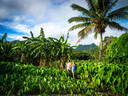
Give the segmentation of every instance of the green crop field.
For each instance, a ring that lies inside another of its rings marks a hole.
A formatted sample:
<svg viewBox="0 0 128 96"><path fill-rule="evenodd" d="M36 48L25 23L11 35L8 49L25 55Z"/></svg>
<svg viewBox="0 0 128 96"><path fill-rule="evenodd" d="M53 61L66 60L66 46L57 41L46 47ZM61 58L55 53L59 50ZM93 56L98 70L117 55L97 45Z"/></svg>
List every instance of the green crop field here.
<svg viewBox="0 0 128 96"><path fill-rule="evenodd" d="M128 21L128 0L0 0L0 96L128 96ZM70 26L69 23L73 23ZM80 42L84 39L84 41Z"/></svg>
<svg viewBox="0 0 128 96"><path fill-rule="evenodd" d="M11 94L19 95L36 94L46 94L44 95L58 94L62 95L66 94L89 95L89 96L102 94L105 95L113 95L117 94L121 96L125 96L128 95L128 65L112 64L102 64L104 63L99 64L94 62L94 63L86 61L80 61L76 63L77 67L76 78L72 78L72 76L68 76L66 70L62 69L58 69L45 67L36 67L32 65L24 65L19 63L7 62L0 62L0 69L1 67L0 74L0 95L5 94L9 96Z"/></svg>

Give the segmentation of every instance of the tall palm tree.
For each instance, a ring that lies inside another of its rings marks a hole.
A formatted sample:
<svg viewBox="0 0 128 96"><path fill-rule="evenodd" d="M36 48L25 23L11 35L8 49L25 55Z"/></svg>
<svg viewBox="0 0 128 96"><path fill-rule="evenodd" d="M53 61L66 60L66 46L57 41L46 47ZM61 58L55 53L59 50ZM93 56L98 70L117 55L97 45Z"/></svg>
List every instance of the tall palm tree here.
<svg viewBox="0 0 128 96"><path fill-rule="evenodd" d="M88 9L82 7L76 4L72 4L71 6L73 9L78 11L82 13L82 16L73 17L68 20L70 22L68 23L77 22L83 22L81 23L73 26L68 30L70 31L80 28L82 28L83 29L79 31L78 34L79 39L78 39L77 43L81 41L80 40L84 38L89 34L93 32L95 33L94 37L96 40L98 33L100 36L100 50L99 61L101 61L103 53L103 42L102 44L103 38L103 33L105 33L105 30L108 25L110 28L114 28L116 29L125 31L128 30L128 29L122 26L118 23L116 21L120 19L128 20L128 6L123 7L115 10L113 10L114 6L117 4L118 0L86 0L86 1L88 5Z"/></svg>

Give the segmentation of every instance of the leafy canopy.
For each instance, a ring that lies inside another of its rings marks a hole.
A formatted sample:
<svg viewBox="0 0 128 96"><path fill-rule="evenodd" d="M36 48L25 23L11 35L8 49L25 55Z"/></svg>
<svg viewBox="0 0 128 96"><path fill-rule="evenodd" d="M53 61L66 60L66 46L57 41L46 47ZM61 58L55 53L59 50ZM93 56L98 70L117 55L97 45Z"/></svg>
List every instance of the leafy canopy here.
<svg viewBox="0 0 128 96"><path fill-rule="evenodd" d="M95 39L97 38L97 34L100 34L105 32L105 29L108 25L110 28L119 29L117 30L122 30L126 31L128 29L122 26L118 23L116 21L120 19L128 20L128 6L127 6L114 10L113 9L117 3L119 1L117 0L86 0L86 1L88 5L88 9L87 9L76 4L73 4L71 5L72 9L76 10L82 13L82 16L73 17L68 20L70 22L68 23L76 22L80 23L73 26L68 30L71 31L72 31L76 29L81 28L81 29L78 33L79 38L77 42L77 43L81 41L80 40L86 37L89 33L94 32L95 32L95 36L94 34Z"/></svg>
<svg viewBox="0 0 128 96"><path fill-rule="evenodd" d="M109 51L108 56L113 59L116 58L114 59L119 58L121 59L128 58L128 33L126 33L122 35L118 38L112 41L112 42L109 47Z"/></svg>

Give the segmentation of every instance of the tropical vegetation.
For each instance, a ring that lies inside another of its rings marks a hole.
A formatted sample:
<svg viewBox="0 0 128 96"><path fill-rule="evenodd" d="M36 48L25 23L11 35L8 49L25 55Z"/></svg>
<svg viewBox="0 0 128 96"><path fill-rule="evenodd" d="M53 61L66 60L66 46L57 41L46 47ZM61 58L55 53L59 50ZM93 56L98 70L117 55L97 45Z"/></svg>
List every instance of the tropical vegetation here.
<svg viewBox="0 0 128 96"><path fill-rule="evenodd" d="M117 23L115 20L122 19L128 19L128 6L114 10L112 10L118 0L86 0L88 4L89 8L87 9L75 4L72 4L72 8L83 13L80 17L72 17L68 22L84 22L73 26L68 30L71 31L78 28L84 28L78 33L79 37L78 42L85 37L91 32L95 32L95 38L99 33L101 40L101 44L98 46L90 47L86 45L87 50L79 50L79 46L72 46L68 43L69 35L68 31L66 38L62 35L58 38L50 37L46 38L43 28L40 29L40 33L38 36L34 36L33 32L30 30L30 37L24 36L24 41L7 41L8 34L6 32L0 39L0 96L10 96L14 95L18 96L27 95L41 95L45 96L50 95L76 95L94 96L128 96L128 37L128 33L125 33L118 37L110 36L102 37L106 27L109 26L113 28L116 28L120 30L128 30ZM65 68L66 62L69 60L76 63L75 79L70 71L69 74Z"/></svg>
<svg viewBox="0 0 128 96"><path fill-rule="evenodd" d="M90 33L94 32L94 37L96 40L98 33L100 36L100 50L99 61L101 61L103 54L103 33L105 33L105 30L108 25L110 28L119 29L117 30L127 31L128 29L120 25L117 21L117 20L122 19L128 20L128 6L125 6L115 10L112 10L118 1L119 0L86 0L87 3L89 8L87 9L83 7L76 4L72 4L71 6L73 9L78 11L82 13L82 16L73 17L68 20L70 22L68 23L77 22L83 22L81 23L80 23L71 27L69 30L70 31L72 31L79 28L83 28L78 33L79 38L77 42L77 43L81 41L80 40L84 38L90 34Z"/></svg>

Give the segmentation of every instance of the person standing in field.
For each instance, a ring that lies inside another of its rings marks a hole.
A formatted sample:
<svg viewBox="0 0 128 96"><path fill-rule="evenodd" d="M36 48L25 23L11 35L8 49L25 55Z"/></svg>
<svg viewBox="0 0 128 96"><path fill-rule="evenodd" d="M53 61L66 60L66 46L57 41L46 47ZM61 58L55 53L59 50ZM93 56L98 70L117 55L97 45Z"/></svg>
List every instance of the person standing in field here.
<svg viewBox="0 0 128 96"><path fill-rule="evenodd" d="M69 59L68 62L66 64L67 72L69 73L71 70L71 63Z"/></svg>
<svg viewBox="0 0 128 96"><path fill-rule="evenodd" d="M75 77L76 65L74 61L72 64L72 70L73 78L75 78Z"/></svg>

